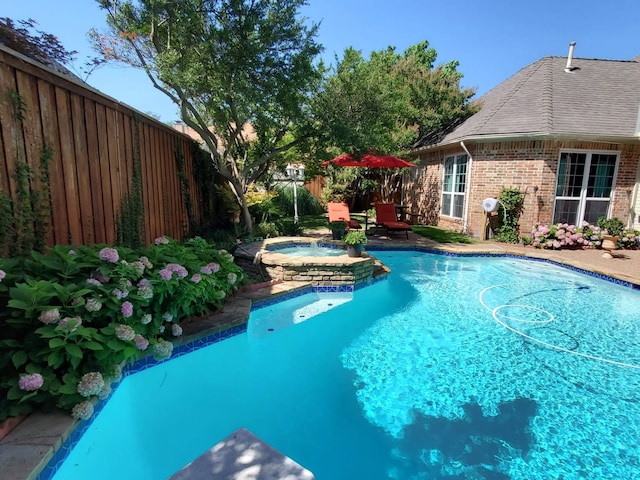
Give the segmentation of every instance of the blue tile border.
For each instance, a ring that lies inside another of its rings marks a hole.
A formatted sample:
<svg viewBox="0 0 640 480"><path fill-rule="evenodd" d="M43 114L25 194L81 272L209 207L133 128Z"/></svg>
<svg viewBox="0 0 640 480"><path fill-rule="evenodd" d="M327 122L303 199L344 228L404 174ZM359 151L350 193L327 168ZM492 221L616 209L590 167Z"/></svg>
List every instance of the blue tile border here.
<svg viewBox="0 0 640 480"><path fill-rule="evenodd" d="M553 260L507 253L461 253L438 250L417 246L370 246L367 251L413 251L453 257L497 257L510 258L547 263L636 290L640 290L640 285L606 275L576 267ZM170 358L162 360L156 360L151 356L147 356L123 368L123 378L146 369L219 342L247 331L247 322L239 325L192 340L184 344L175 347ZM113 384L111 394L105 399L98 402L94 407L94 414L89 420L80 422L38 475L35 480L51 480L70 453L118 387L120 381ZM277 296L252 302L251 311L273 305L292 298L315 292L320 293L352 292L379 282L387 280L387 274L383 276L353 285L327 286L308 286Z"/></svg>
<svg viewBox="0 0 640 480"><path fill-rule="evenodd" d="M122 373L122 379L112 385L112 391L106 399L98 401L94 406L94 413L90 419L78 423L76 427L70 434L36 478L36 480L51 480L76 445L104 407L119 385L122 380L126 377L181 356L245 332L248 324L244 323L239 325L192 340L184 344L174 347L171 357L161 360L156 360L150 355L138 360L132 364L124 365Z"/></svg>

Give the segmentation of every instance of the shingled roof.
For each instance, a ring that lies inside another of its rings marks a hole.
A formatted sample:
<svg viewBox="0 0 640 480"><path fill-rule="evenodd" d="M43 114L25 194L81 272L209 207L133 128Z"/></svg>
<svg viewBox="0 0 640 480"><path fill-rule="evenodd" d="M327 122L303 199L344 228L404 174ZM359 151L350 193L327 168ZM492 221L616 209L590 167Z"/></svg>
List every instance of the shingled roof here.
<svg viewBox="0 0 640 480"><path fill-rule="evenodd" d="M575 69L570 72L565 72L567 57L545 57L524 68L480 98L482 106L478 112L451 131L444 131L439 135L432 133L419 140L413 148L417 150L471 139L514 138L544 136L630 140L638 137L640 128L640 62L637 58L630 61L619 61L573 58L572 65Z"/></svg>

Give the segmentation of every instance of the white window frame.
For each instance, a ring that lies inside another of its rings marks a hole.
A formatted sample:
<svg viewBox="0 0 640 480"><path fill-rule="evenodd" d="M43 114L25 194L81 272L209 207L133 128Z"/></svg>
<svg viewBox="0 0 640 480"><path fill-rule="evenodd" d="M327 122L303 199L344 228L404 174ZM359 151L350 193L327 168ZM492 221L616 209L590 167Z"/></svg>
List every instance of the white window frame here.
<svg viewBox="0 0 640 480"><path fill-rule="evenodd" d="M441 200L440 215L446 217L457 219L463 219L466 196L467 179L469 174L469 156L465 153L456 153L444 157L442 165L443 165L442 186ZM446 190L447 164L448 160L453 160L453 170L451 176L451 190ZM460 216L455 216L454 211L455 201L453 200L457 198L461 200ZM456 182L457 177L460 175L460 168L464 161L464 178L462 182ZM444 202L445 195L450 195L451 199L449 206L448 211L444 212L445 200ZM461 185L462 191L456 191L456 185Z"/></svg>
<svg viewBox="0 0 640 480"><path fill-rule="evenodd" d="M558 223L556 216L557 200L578 200L578 206L576 214L576 218L568 222L579 226L584 220L588 200L589 201L604 201L608 202L606 216L610 218L621 155L621 151L594 150L580 149L561 149L559 153L554 186L554 201L552 213L552 223ZM560 162L563 154L585 154L586 157L580 193L579 197L569 196L557 195L558 182L560 178ZM587 197L589 181L589 174L593 155L615 155L616 158L613 175L611 189L609 197Z"/></svg>

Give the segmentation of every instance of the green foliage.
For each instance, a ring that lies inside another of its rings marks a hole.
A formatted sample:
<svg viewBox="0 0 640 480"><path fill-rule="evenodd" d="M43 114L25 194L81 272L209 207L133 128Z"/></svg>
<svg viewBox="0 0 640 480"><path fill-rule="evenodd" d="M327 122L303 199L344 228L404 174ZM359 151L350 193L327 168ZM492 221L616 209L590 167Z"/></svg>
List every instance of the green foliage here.
<svg viewBox="0 0 640 480"><path fill-rule="evenodd" d="M501 223L496 232L496 240L505 243L519 243L519 227L518 222L523 209L524 196L517 188L503 188L499 197L500 203L500 210L502 210L502 215L499 216Z"/></svg>
<svg viewBox="0 0 640 480"><path fill-rule="evenodd" d="M278 226L275 222L260 222L257 226L257 234L262 237L266 238L270 238L277 237L281 235Z"/></svg>
<svg viewBox="0 0 640 480"><path fill-rule="evenodd" d="M134 116L134 150L133 167L130 193L124 195L121 201L121 206L118 215L116 227L116 244L122 246L133 248L140 247L144 242L144 207L142 193L142 171L140 151L140 140L139 133L140 123L136 116Z"/></svg>
<svg viewBox="0 0 640 480"><path fill-rule="evenodd" d="M601 230L605 230L609 235L621 237L626 225L619 219L614 217L609 219L603 216L597 219L597 225Z"/></svg>
<svg viewBox="0 0 640 480"><path fill-rule="evenodd" d="M40 158L39 171L41 190L31 189L31 202L34 221L34 243L32 248L37 251L43 251L46 245L46 237L49 225L51 200L49 176L49 166L54 154L53 150L45 145L42 149Z"/></svg>
<svg viewBox="0 0 640 480"><path fill-rule="evenodd" d="M313 108L330 145L342 152L366 152L370 149L386 153L400 154L412 145L422 134L447 125L460 118L465 118L471 114L473 109L468 102L475 91L460 88L461 75L457 70L457 61L435 67L436 51L424 41L410 47L402 54L397 53L393 47L371 53L369 59L365 59L360 51L348 47L332 71L321 91L314 97Z"/></svg>
<svg viewBox="0 0 640 480"><path fill-rule="evenodd" d="M199 133L212 155L217 170L238 192L238 204L249 229L251 221L243 196L247 186L266 172L266 168L278 153L284 152L310 135L311 119L308 114L308 100L320 81L322 69L314 62L322 47L315 42L317 26L310 23L299 14L306 0L274 0L257 2L246 0L222 0L214 2L160 0L149 2L99 0L100 7L106 12L109 32L91 32L96 49L104 60L122 62L144 70L154 85L180 107L183 121ZM294 133L291 142L284 141L286 135ZM254 135L244 130L250 124Z"/></svg>
<svg viewBox="0 0 640 480"><path fill-rule="evenodd" d="M333 221L328 223L329 227L332 231L345 231L345 230L347 226L347 222L343 221Z"/></svg>
<svg viewBox="0 0 640 480"><path fill-rule="evenodd" d="M79 384L84 374L99 372L108 384L118 380L117 373L123 363L140 358L147 348L157 356L170 355L170 340L182 334L179 322L221 308L224 299L243 283L243 272L233 262L232 254L198 237L181 244L162 236L151 247L135 250L124 247L112 248L104 246L54 247L45 255L33 251L30 255L0 260L0 393L0 419L30 412L35 409L49 409L57 406L69 411L76 405L95 396L98 392L85 396L80 394ZM20 387L20 378L28 374L39 374L44 381L35 391Z"/></svg>
<svg viewBox="0 0 640 480"><path fill-rule="evenodd" d="M190 191L190 187L188 178L186 174L184 162L184 156L180 147L179 143L176 138L174 149L174 154L178 179L179 179L180 189L187 214L189 227L188 228L188 232L182 232L188 235L196 233L197 227L195 217L193 210L193 204Z"/></svg>
<svg viewBox="0 0 640 480"><path fill-rule="evenodd" d="M298 236L302 235L303 231L302 227L299 223L295 223L292 219L286 218L285 219L281 219L276 222L276 225L281 235L286 236Z"/></svg>
<svg viewBox="0 0 640 480"><path fill-rule="evenodd" d="M412 231L417 234L435 241L439 243L464 243L469 244L476 243L475 240L464 234L432 226L412 226Z"/></svg>
<svg viewBox="0 0 640 480"><path fill-rule="evenodd" d="M304 187L298 186L296 195L297 197L297 206L299 215L317 215L324 212L324 208L320 204L316 198ZM286 184L277 187L278 196L274 200L274 202L285 215L293 217L294 213L294 207L293 186Z"/></svg>
<svg viewBox="0 0 640 480"><path fill-rule="evenodd" d="M350 245L363 244L367 244L368 239L364 231L351 229L347 232L341 240L346 244Z"/></svg>
<svg viewBox="0 0 640 480"><path fill-rule="evenodd" d="M24 157L24 151L16 139L13 146L16 156L16 163L12 176L16 187L13 199L0 188L0 254L7 253L14 255L26 254L33 249L41 251L45 247L47 230L49 223L50 197L49 176L49 165L53 155L53 151L44 145L41 152L38 174L41 190L34 188L34 173ZM21 96L15 90L9 90L8 95L12 109L12 119L16 129L22 130L24 118L27 106Z"/></svg>

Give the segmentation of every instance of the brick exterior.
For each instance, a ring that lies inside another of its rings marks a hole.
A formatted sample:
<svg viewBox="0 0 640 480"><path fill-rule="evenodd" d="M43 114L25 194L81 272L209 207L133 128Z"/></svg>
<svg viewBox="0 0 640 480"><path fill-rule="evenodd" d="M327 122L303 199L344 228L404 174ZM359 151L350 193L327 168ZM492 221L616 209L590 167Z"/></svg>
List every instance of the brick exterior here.
<svg viewBox="0 0 640 480"><path fill-rule="evenodd" d="M524 195L524 209L519 223L521 235L527 235L536 222L548 223L552 220L558 162L561 150L580 150L621 152L612 200L612 215L630 224L634 213L631 202L640 158L640 144L617 144L559 140L527 140L522 141L464 142L473 159L471 173L471 187L467 197L469 202L468 213L467 233L475 237L484 238L487 218L482 208L482 199L489 197L498 197L503 187L519 189ZM420 214L422 223L460 231L463 229L463 220L439 215L442 190L443 170L443 160L448 155L465 153L460 144L421 153L415 158L420 167L405 178L404 203L411 206L411 211Z"/></svg>

